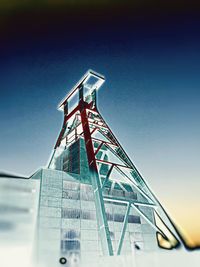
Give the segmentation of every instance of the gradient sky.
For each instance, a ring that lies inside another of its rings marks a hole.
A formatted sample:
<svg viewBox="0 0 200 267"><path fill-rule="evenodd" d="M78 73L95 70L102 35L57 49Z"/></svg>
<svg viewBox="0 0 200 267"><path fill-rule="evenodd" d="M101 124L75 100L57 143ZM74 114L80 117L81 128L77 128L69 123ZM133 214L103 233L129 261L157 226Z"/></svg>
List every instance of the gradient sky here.
<svg viewBox="0 0 200 267"><path fill-rule="evenodd" d="M69 6L63 1L40 1L44 4L32 5L33 1L11 1L9 6L3 0L0 6L0 91L1 95L0 116L1 127L0 136L0 169L21 174L28 175L47 163L62 124L62 113L56 111L57 105L70 89L89 68L105 75L106 82L99 92L98 98L99 108L107 122L167 211L184 231L190 245L200 245L200 218L199 209L200 197L199 193L200 185L199 165L200 153L200 74L200 8L192 3L173 1L159 6L158 1L131 4L127 2L115 4L105 1L101 4L92 5L89 0L86 5L71 1Z"/></svg>

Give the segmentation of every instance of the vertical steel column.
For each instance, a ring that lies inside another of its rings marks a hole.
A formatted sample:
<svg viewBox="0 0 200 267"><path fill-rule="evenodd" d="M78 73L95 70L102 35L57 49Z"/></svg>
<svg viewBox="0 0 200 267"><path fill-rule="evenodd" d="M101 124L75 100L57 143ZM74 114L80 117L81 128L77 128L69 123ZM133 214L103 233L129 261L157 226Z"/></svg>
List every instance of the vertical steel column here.
<svg viewBox="0 0 200 267"><path fill-rule="evenodd" d="M112 244L110 236L109 229L107 221L105 209L104 202L102 194L101 186L98 173L97 165L96 163L94 150L90 132L89 123L87 118L87 114L86 109L84 106L84 101L82 101L81 105L82 107L80 111L81 116L81 120L83 129L85 142L88 161L91 180L92 185L94 194L96 209L97 219L101 242L102 246L102 250L104 255L113 255L113 251Z"/></svg>

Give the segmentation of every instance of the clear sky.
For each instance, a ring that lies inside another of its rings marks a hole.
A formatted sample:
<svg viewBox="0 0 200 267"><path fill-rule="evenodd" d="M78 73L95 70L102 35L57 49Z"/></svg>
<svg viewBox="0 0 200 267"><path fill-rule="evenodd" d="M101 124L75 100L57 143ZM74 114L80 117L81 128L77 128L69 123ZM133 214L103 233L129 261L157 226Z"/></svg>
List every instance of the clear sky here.
<svg viewBox="0 0 200 267"><path fill-rule="evenodd" d="M62 114L55 109L60 101L85 72L90 68L105 75L106 82L99 92L98 99L100 111L137 167L169 213L185 232L190 244L200 245L200 218L199 211L200 197L199 193L200 185L199 163L200 155L200 115L200 18L200 8L190 3L189 7L184 1L180 6L177 1L159 6L157 2L138 4L131 5L128 1L123 4L106 4L86 5L74 4L68 5L61 1L57 4L51 0L51 4L36 5L18 6L14 0L8 7L6 3L0 5L0 91L1 95L0 114L1 129L0 134L0 169L21 174L28 175L47 163L62 124Z"/></svg>

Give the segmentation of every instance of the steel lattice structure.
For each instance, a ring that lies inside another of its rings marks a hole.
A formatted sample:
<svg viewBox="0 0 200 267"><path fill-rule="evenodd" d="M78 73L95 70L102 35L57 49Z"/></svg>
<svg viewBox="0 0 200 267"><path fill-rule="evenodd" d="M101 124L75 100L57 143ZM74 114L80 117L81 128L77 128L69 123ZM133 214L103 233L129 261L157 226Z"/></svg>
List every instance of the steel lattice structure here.
<svg viewBox="0 0 200 267"><path fill-rule="evenodd" d="M176 247L182 243L174 225L157 199L121 145L99 112L96 99L97 91L106 80L103 76L93 71L89 70L59 105L59 109L64 111L64 120L62 128L56 143L52 157L49 164L49 168L54 168L53 166L56 155L60 155L62 151L70 147L75 141L83 138L87 157L90 179L94 195L99 235L100 237L102 249L104 255L120 255L122 250L125 235L131 211L134 210L147 224L151 226L155 233L168 243L170 248ZM113 248L111 236L108 223L108 217L106 213L106 203L112 203L118 205L123 205L126 209L123 219L123 224L119 241L115 250ZM77 99L76 104L70 111L70 102L76 95ZM118 187L124 193L118 196L112 192ZM146 211L151 212L151 217Z"/></svg>

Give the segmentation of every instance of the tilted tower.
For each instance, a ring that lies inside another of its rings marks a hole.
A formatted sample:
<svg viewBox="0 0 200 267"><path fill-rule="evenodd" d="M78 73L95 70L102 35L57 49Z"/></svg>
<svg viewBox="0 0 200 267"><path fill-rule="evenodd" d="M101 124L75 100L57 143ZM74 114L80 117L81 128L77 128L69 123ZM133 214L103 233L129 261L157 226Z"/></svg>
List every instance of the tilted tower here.
<svg viewBox="0 0 200 267"><path fill-rule="evenodd" d="M135 253L136 250L155 251L161 246L172 249L178 247L181 243L179 236L172 222L126 153L99 112L96 99L98 90L106 80L103 76L93 71L89 70L75 86L59 105L59 109L63 111L64 115L63 125L47 169L43 169L41 173L36 173L33 178L41 180L38 230L39 228L38 240L45 240L50 244L49 238L56 229L60 236L55 243L61 256L65 257L69 263L81 258L97 255L119 255ZM40 237L44 234L44 228L46 228L46 239Z"/></svg>

